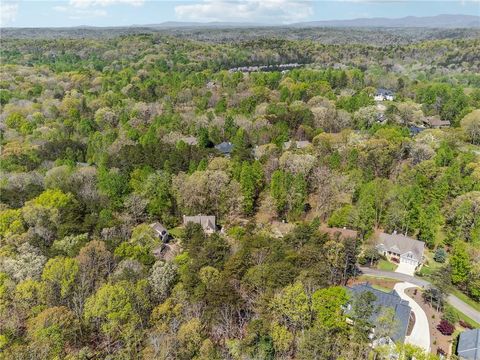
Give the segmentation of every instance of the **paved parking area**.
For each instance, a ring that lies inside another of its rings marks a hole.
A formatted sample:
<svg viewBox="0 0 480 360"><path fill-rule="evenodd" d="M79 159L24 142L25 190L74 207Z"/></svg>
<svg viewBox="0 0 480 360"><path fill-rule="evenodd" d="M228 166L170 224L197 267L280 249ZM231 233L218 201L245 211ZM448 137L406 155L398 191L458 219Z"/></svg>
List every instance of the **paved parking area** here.
<svg viewBox="0 0 480 360"><path fill-rule="evenodd" d="M415 265L408 264L403 262L400 262L395 272L404 274L412 276L414 276L415 270Z"/></svg>

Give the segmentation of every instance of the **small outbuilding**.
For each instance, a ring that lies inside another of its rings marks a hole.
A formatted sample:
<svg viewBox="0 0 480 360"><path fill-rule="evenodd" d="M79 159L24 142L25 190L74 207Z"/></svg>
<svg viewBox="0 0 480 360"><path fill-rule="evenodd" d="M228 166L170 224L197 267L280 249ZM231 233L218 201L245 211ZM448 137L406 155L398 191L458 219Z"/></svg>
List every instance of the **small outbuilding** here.
<svg viewBox="0 0 480 360"><path fill-rule="evenodd" d="M215 145L215 149L219 151L222 155L229 157L233 150L233 144L230 142L222 142L222 143Z"/></svg>
<svg viewBox="0 0 480 360"><path fill-rule="evenodd" d="M161 223L157 222L150 224L150 226L155 232L157 236L162 242L163 243L167 243L169 239L169 235L167 230Z"/></svg>

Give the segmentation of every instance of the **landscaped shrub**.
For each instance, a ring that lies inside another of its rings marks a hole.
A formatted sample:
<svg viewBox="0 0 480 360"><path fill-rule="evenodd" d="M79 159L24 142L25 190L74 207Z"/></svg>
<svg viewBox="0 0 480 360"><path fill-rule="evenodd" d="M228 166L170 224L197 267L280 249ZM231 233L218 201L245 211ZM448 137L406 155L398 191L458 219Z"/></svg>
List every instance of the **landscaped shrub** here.
<svg viewBox="0 0 480 360"><path fill-rule="evenodd" d="M438 330L444 335L452 335L455 329L454 325L445 320L441 320L441 322L437 326L437 330Z"/></svg>
<svg viewBox="0 0 480 360"><path fill-rule="evenodd" d="M380 259L387 259L383 256L381 256L375 248L367 248L359 258L358 260L359 264L363 266L368 265L373 265L377 264Z"/></svg>
<svg viewBox="0 0 480 360"><path fill-rule="evenodd" d="M440 263L444 263L446 260L446 255L447 257L446 251L442 248L437 248L437 250L435 252L434 257L433 257L436 262Z"/></svg>
<svg viewBox="0 0 480 360"><path fill-rule="evenodd" d="M468 329L473 329L474 327L470 324L467 322L463 320L460 320L459 323L463 328Z"/></svg>
<svg viewBox="0 0 480 360"><path fill-rule="evenodd" d="M450 323L455 324L459 319L458 314L455 310L455 309L448 305L446 306L445 307L444 312L442 316L442 320L444 320Z"/></svg>

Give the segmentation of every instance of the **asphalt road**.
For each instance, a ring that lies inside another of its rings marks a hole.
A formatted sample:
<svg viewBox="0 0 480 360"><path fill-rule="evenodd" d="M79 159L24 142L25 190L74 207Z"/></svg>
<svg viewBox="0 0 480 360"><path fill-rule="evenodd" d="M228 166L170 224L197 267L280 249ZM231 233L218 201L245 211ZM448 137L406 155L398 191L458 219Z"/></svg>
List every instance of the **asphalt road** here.
<svg viewBox="0 0 480 360"><path fill-rule="evenodd" d="M368 268L360 267L361 272L365 275L370 275L372 276L389 278L411 283L419 286L420 287L426 287L430 285L430 282L426 281L426 280L411 276L405 274ZM476 322L480 324L480 312L470 306L457 297L453 295L448 295L447 300L452 306L460 311Z"/></svg>

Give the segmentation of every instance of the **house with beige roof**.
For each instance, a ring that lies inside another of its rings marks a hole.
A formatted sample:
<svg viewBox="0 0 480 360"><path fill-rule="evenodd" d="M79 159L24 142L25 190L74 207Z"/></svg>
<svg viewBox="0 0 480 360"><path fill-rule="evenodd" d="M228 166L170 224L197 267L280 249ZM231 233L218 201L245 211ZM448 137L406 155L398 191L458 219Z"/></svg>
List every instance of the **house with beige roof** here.
<svg viewBox="0 0 480 360"><path fill-rule="evenodd" d="M425 117L423 121L425 124L426 125L432 128L442 128L449 127L450 125L450 121L446 120L442 120L437 116L428 116L430 117Z"/></svg>
<svg viewBox="0 0 480 360"><path fill-rule="evenodd" d="M200 224L205 233L210 234L211 234L216 231L216 217L212 215L203 215L189 216L183 215L183 224L186 225L191 222L193 223Z"/></svg>

